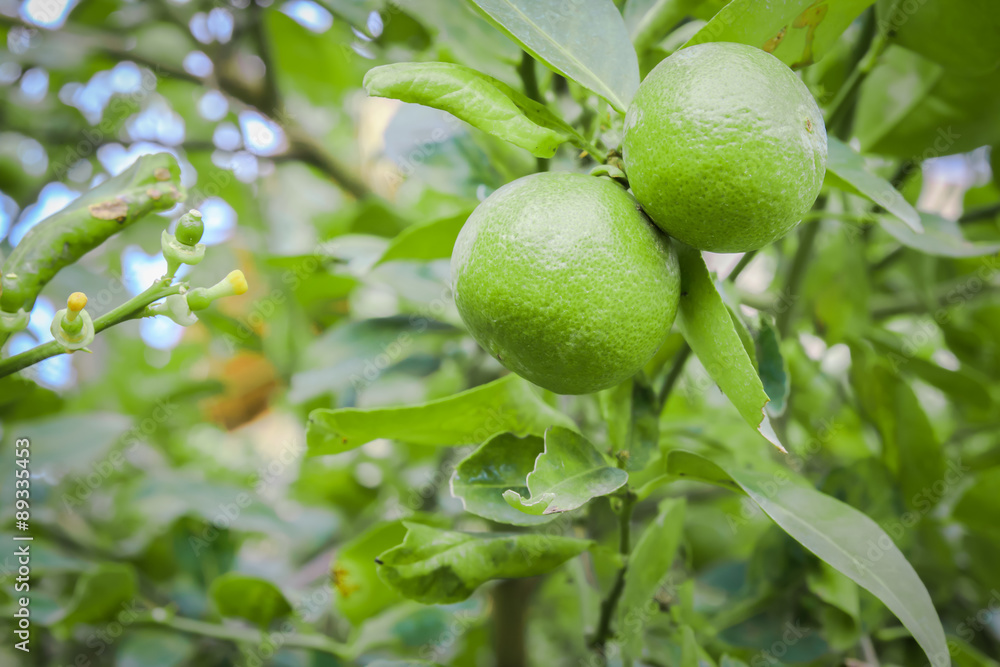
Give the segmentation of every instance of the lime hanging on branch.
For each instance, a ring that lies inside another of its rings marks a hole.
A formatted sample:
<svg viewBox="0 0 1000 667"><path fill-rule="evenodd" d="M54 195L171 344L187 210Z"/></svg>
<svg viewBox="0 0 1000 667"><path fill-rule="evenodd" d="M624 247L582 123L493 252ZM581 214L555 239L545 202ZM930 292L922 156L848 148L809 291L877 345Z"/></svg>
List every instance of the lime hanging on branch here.
<svg viewBox="0 0 1000 667"><path fill-rule="evenodd" d="M795 227L817 198L826 172L827 140L822 114L807 88L785 64L765 51L739 43L706 43L681 50L660 63L643 82L626 114L623 157L632 191L652 220L668 234L700 250L727 253L753 251L777 240Z"/></svg>
<svg viewBox="0 0 1000 667"><path fill-rule="evenodd" d="M677 311L680 287L678 262L669 240L647 220L624 189L609 179L568 173L541 173L516 180L493 193L472 214L457 239L452 259L452 280L458 309L474 338L507 368L543 387L564 394L588 393L616 385L637 372L653 355L667 335Z"/></svg>

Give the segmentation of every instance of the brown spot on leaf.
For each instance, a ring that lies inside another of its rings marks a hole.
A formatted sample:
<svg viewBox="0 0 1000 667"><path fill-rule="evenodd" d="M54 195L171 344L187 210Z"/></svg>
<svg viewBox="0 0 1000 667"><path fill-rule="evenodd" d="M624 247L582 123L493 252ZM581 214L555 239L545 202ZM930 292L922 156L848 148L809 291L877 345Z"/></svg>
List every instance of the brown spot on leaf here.
<svg viewBox="0 0 1000 667"><path fill-rule="evenodd" d="M170 179L170 173L168 169L160 167L154 170L153 174L156 179L161 181L165 181Z"/></svg>
<svg viewBox="0 0 1000 667"><path fill-rule="evenodd" d="M116 220L120 222L124 221L128 212L128 204L120 199L110 200L90 205L88 209L91 215L97 219L106 220Z"/></svg>
<svg viewBox="0 0 1000 667"><path fill-rule="evenodd" d="M813 128L813 125L810 119L806 119L805 124L806 130L811 133Z"/></svg>
<svg viewBox="0 0 1000 667"><path fill-rule="evenodd" d="M770 39L763 45L762 49L771 54L783 40L786 34L788 26L787 25L782 27L778 34Z"/></svg>
<svg viewBox="0 0 1000 667"><path fill-rule="evenodd" d="M155 201L159 199L162 196L160 192L154 188L149 188L146 193L149 197Z"/></svg>
<svg viewBox="0 0 1000 667"><path fill-rule="evenodd" d="M347 582L349 571L338 565L334 565L332 573L332 577L333 583L342 597L347 598L355 591L360 590L360 586L353 584Z"/></svg>

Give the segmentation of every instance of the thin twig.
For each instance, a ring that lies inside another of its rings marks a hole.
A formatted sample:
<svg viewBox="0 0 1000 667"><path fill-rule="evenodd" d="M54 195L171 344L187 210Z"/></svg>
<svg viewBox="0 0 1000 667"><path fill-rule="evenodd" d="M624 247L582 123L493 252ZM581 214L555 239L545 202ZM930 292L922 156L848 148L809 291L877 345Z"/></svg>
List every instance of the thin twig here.
<svg viewBox="0 0 1000 667"><path fill-rule="evenodd" d="M255 646L263 646L270 642L267 634L254 629L220 625L177 616L161 618L156 618L151 614L138 618L137 623L144 625L153 625L168 628L190 634L230 641L240 644L251 644ZM346 645L318 634L282 634L281 639L281 646L287 648L302 648L328 654L350 662L351 654Z"/></svg>
<svg viewBox="0 0 1000 667"><path fill-rule="evenodd" d="M169 285L169 279L160 279L148 289L93 321L95 334L126 321L139 318L147 306L161 299L181 292L182 285ZM53 340L8 358L0 360L0 379L49 358L68 352L58 341Z"/></svg>

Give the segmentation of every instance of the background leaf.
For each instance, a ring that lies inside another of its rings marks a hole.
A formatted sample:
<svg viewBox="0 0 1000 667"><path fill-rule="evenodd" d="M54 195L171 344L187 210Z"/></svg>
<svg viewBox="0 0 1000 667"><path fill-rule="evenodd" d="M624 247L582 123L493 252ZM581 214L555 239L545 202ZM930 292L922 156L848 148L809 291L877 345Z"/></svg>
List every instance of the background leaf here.
<svg viewBox="0 0 1000 667"><path fill-rule="evenodd" d="M546 573L590 547L589 541L555 535L483 533L479 534L443 531L417 524L406 523L408 531L404 543L380 555L379 574L384 581L407 597L428 604L459 602L465 599L480 585L491 579L528 577Z"/></svg>
<svg viewBox="0 0 1000 667"><path fill-rule="evenodd" d="M917 235L890 216L882 216L878 218L881 228L902 244L926 254L935 256L959 258L964 257L974 257L994 254L1000 252L1000 240L991 242L985 241L970 241L965 238L957 222L932 213L921 212L920 217L924 232Z"/></svg>
<svg viewBox="0 0 1000 667"><path fill-rule="evenodd" d="M527 382L512 375L452 396L420 405L394 408L315 410L310 414L307 435L310 455L334 454L350 450L378 438L393 438L416 444L440 446L454 446L481 442L498 432L507 431L521 435L541 435L551 424L573 426L569 419L546 404Z"/></svg>
<svg viewBox="0 0 1000 667"><path fill-rule="evenodd" d="M131 604L135 603L138 592L138 585L135 570L132 566L120 563L101 563L93 569L86 572L76 581L72 597L67 604L54 615L44 620L47 625L59 624L68 627L78 623L94 624L113 619L119 615L132 610Z"/></svg>
<svg viewBox="0 0 1000 667"><path fill-rule="evenodd" d="M619 602L618 615L623 644L631 655L638 656L641 646L641 631L652 622L654 614L649 610L656 593L666 580L680 544L686 507L684 499L665 499L659 503L656 518L646 526L629 556L624 588Z"/></svg>
<svg viewBox="0 0 1000 667"><path fill-rule="evenodd" d="M274 620L285 617L291 613L292 607L281 591L275 584L263 579L235 572L229 572L213 580L210 590L211 597L220 614L224 616L243 618L264 629Z"/></svg>
<svg viewBox="0 0 1000 667"><path fill-rule="evenodd" d="M888 535L873 521L853 508L802 483L782 469L771 475L732 468L725 468L690 452L676 451L669 454L668 469L672 474L718 485L744 493L779 526L807 549L880 599L910 631L934 665L948 664L948 651L942 626L924 584Z"/></svg>
<svg viewBox="0 0 1000 667"><path fill-rule="evenodd" d="M828 137L827 183L864 196L882 207L901 220L912 230L911 236L919 236L922 231L921 216L888 181L869 172L865 167L863 158L847 145L834 137Z"/></svg>
<svg viewBox="0 0 1000 667"><path fill-rule="evenodd" d="M487 18L539 61L601 96L619 112L624 113L639 85L638 62L622 17L611 0L576 0L572 3L550 3L531 0L472 0Z"/></svg>
<svg viewBox="0 0 1000 667"><path fill-rule="evenodd" d="M471 209L460 214L407 227L396 236L379 259L377 264L398 260L423 261L450 258L456 239L471 211Z"/></svg>

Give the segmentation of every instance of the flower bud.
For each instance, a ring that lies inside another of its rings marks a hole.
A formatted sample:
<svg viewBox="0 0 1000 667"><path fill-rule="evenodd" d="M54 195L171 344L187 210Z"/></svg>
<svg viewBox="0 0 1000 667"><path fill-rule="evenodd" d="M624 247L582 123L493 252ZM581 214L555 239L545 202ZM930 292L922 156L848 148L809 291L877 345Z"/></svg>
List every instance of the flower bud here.
<svg viewBox="0 0 1000 667"><path fill-rule="evenodd" d="M53 338L58 342L68 351L83 349L93 341L95 336L95 330L91 317L85 309L88 300L85 294L81 292L75 292L67 299L67 307L56 312L50 328Z"/></svg>
<svg viewBox="0 0 1000 667"><path fill-rule="evenodd" d="M224 297L244 294L249 288L244 274L239 270L234 270L227 275L225 279L210 288L195 288L187 293L187 303L192 311L202 310L208 307L213 301Z"/></svg>

